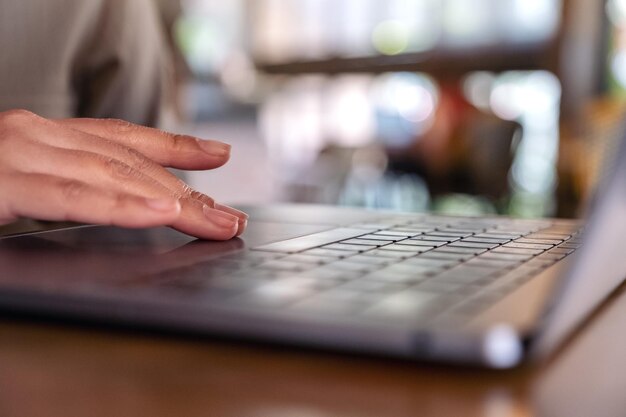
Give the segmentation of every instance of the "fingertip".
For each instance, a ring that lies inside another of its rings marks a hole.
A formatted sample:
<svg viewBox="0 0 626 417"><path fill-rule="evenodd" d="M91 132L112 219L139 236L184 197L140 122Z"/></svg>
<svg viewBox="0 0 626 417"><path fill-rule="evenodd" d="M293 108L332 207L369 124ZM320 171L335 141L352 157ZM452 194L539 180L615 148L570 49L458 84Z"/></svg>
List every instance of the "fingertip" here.
<svg viewBox="0 0 626 417"><path fill-rule="evenodd" d="M240 220L238 224L238 227L236 235L238 237L242 235L245 231L247 227L248 221L247 219L243 219L245 220Z"/></svg>
<svg viewBox="0 0 626 417"><path fill-rule="evenodd" d="M214 206L215 209L222 211L235 216L239 218L240 221L247 220L248 220L249 216L244 212L229 206L218 203L215 203Z"/></svg>
<svg viewBox="0 0 626 417"><path fill-rule="evenodd" d="M236 236L239 231L239 219L238 217L217 209L212 208L204 204L203 209L203 213L206 219L214 226L211 238L219 240L227 240Z"/></svg>
<svg viewBox="0 0 626 417"><path fill-rule="evenodd" d="M239 221L238 217L220 210L212 208L207 205L203 205L203 212L206 218L211 222L216 225L220 227L227 228L231 228L237 225Z"/></svg>
<svg viewBox="0 0 626 417"><path fill-rule="evenodd" d="M196 142L201 150L205 153L213 157L222 158L228 159L232 150L232 146L226 143L221 142L217 141L209 140L196 139Z"/></svg>
<svg viewBox="0 0 626 417"><path fill-rule="evenodd" d="M238 224L236 236L240 236L244 233L247 226L248 221L249 217L246 213L229 206L217 203L214 204L214 209L221 211L234 216L238 218Z"/></svg>

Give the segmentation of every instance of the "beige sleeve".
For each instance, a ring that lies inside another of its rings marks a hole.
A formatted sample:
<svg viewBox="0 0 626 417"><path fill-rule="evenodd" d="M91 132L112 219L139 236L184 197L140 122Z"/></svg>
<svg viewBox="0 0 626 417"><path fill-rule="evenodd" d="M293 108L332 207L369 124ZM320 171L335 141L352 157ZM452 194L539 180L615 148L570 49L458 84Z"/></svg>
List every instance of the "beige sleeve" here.
<svg viewBox="0 0 626 417"><path fill-rule="evenodd" d="M78 100L77 115L82 117L119 118L143 125L157 125L167 98L170 78L168 51L153 0L108 0L98 19L95 32L79 54L76 63L76 70L73 75L73 84Z"/></svg>
<svg viewBox="0 0 626 417"><path fill-rule="evenodd" d="M0 47L3 57L0 67L0 111L15 108L25 108L47 117L90 117L119 118L146 125L158 125L164 104L169 100L170 83L169 54L153 0L36 0L22 1L0 0Z"/></svg>

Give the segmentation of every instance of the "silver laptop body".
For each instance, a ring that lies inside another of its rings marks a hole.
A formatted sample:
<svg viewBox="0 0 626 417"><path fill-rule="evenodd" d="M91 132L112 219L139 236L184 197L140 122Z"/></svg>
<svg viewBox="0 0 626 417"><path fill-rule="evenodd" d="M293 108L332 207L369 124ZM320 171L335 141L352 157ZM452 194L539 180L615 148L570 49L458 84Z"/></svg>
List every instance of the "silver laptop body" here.
<svg viewBox="0 0 626 417"><path fill-rule="evenodd" d="M394 213L319 206L276 206L247 208L251 216L249 230L242 238L226 242L202 242L166 228L137 231L90 226L0 238L0 307L6 316L13 314L162 329L299 346L421 360L505 368L514 367L527 358L541 358L553 352L624 280L626 269L623 237L626 233L626 150L623 146L598 196L584 232L579 222L560 220L517 220L499 217L471 218Z"/></svg>

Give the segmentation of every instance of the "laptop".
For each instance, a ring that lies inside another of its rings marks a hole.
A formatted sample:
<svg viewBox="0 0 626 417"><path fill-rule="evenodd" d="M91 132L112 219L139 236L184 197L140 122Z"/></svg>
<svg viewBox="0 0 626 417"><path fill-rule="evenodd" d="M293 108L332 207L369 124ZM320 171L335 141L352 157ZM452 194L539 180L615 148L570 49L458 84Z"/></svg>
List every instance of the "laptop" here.
<svg viewBox="0 0 626 417"><path fill-rule="evenodd" d="M626 232L626 141L604 181L585 225L579 221L554 219L526 220L497 217L454 217L424 214L387 212L323 206L292 205L245 208L252 217L244 237L225 242L198 241L170 229L127 230L113 227L83 226L0 238L0 308L4 313L156 329L371 355L508 369L526 361L549 356L625 280L626 264L622 246Z"/></svg>

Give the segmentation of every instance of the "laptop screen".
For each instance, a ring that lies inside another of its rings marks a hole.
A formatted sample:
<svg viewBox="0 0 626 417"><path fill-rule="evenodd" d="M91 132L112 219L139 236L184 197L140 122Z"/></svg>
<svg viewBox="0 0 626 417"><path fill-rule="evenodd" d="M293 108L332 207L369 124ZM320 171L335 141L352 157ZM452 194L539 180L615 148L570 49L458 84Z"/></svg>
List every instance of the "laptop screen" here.
<svg viewBox="0 0 626 417"><path fill-rule="evenodd" d="M612 292L623 283L626 273L626 258L624 254L624 239L626 232L626 129L622 128L622 139L616 142L615 152L606 152L605 173L589 208L588 219L585 232L585 244L579 252L566 276L558 287L557 292L549 308L546 320L537 345L537 353L548 352L574 329L579 324Z"/></svg>

